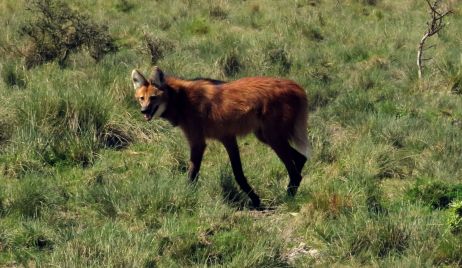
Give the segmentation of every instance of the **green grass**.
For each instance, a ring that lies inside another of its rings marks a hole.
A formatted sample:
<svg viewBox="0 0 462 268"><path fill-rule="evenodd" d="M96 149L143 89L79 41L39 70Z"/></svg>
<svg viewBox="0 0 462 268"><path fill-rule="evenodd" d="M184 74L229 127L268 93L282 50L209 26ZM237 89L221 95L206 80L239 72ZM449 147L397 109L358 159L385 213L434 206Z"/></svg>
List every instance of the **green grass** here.
<svg viewBox="0 0 462 268"><path fill-rule="evenodd" d="M120 50L96 62L85 49L69 56L66 67L54 61L28 70L16 49L27 49L26 37L19 34L21 26L34 17L25 7L26 1L3 0L0 4L0 127L0 266L119 267L196 267L200 266L249 267L364 266L402 267L439 266L457 267L462 265L462 239L457 211L450 204L461 199L462 163L461 37L458 31L462 26L461 4L451 0L454 13L447 17L447 28L429 41L436 47L427 52L434 58L426 64L423 81L417 81L416 46L425 29L427 14L425 1L307 1L151 1L139 0L87 1L66 1L72 9L87 15L97 23L106 25ZM248 200L235 184L226 152L219 142L208 143L197 186L187 182L188 148L180 130L160 120L145 123L133 98L130 72L135 67L149 73L153 62L166 72L187 78L202 77L229 80L247 76L278 76L293 79L306 89L310 104L309 133L313 146L313 157L303 171L304 178L296 199L289 199L285 194L288 177L283 165L273 152L250 135L239 140L244 172L266 205L275 209L262 212L251 210ZM151 57L144 42L149 39L158 54Z"/></svg>

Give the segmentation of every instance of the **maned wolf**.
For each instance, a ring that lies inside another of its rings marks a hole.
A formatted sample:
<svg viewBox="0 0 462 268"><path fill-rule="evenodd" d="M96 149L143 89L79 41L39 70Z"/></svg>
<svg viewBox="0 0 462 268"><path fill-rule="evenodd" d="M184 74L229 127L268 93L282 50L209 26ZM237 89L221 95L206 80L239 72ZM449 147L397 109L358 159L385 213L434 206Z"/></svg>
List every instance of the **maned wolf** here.
<svg viewBox="0 0 462 268"><path fill-rule="evenodd" d="M287 191L290 196L295 195L302 179L301 172L303 167L309 156L309 144L307 136L307 120L308 114L306 94L302 88L293 81L278 78L260 77L243 78L232 82L226 82L210 79L202 79L186 80L166 75L156 66L152 77L148 80L137 70L132 70L132 81L136 91L135 96L141 106L141 112L146 120L159 117L167 120L173 125L181 128L190 145L190 165L188 174L190 181L196 181L206 144L206 138L219 140L224 146L229 156L235 178L240 187L250 198L254 207L260 207L260 200L258 196L249 184L243 172L236 137L253 132L259 140L268 145L273 149L284 164L288 172L290 180Z"/></svg>

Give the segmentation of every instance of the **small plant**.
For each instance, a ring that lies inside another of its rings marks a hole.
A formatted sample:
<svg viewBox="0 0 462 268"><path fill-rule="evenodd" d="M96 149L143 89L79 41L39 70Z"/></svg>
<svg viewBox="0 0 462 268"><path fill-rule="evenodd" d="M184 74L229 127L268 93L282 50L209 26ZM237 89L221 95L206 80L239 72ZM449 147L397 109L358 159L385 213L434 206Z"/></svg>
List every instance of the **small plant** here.
<svg viewBox="0 0 462 268"><path fill-rule="evenodd" d="M449 225L451 232L455 234L460 234L462 231L462 199L458 199L460 200L454 201L452 202L449 207L448 213L448 217L447 221Z"/></svg>
<svg viewBox="0 0 462 268"><path fill-rule="evenodd" d="M70 54L75 53L83 49L87 50L92 58L99 62L106 54L115 52L118 50L114 40L107 31L107 27L95 24L90 18L71 9L63 2L52 0L33 0L29 9L36 18L26 24L20 29L21 34L27 36L29 40L27 45L23 52L26 67L31 68L52 61L58 61L61 67L65 65Z"/></svg>

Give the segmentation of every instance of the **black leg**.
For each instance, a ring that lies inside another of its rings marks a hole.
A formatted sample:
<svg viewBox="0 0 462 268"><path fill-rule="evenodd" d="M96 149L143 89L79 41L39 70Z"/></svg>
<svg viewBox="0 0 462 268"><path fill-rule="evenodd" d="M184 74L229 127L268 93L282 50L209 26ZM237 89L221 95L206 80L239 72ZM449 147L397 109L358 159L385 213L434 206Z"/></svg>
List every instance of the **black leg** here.
<svg viewBox="0 0 462 268"><path fill-rule="evenodd" d="M292 158L295 164L295 166L299 174L300 173L301 175L301 172L307 160L307 158L292 147L290 147L291 155Z"/></svg>
<svg viewBox="0 0 462 268"><path fill-rule="evenodd" d="M195 182L197 179L199 170L200 170L201 163L206 146L205 142L197 142L199 143L194 143L190 145L190 160L188 174L188 178L189 178L191 182Z"/></svg>
<svg viewBox="0 0 462 268"><path fill-rule="evenodd" d="M229 156L235 178L238 184L243 191L248 195L252 202L253 206L257 208L260 207L261 202L259 197L248 183L247 179L244 175L240 158L239 149L237 144L236 137L228 137L221 140L227 151Z"/></svg>
<svg viewBox="0 0 462 268"><path fill-rule="evenodd" d="M273 149L284 164L288 172L289 176L289 182L287 190L288 195L295 196L301 181L302 177L299 170L296 165L293 159L292 153L292 149L287 141L274 141L270 142L271 149Z"/></svg>
<svg viewBox="0 0 462 268"><path fill-rule="evenodd" d="M304 155L300 153L292 147L290 146L290 154L293 161L298 172L300 174L304 166L307 161L307 159ZM260 130L258 130L254 132L254 133L257 138L257 139L266 144L268 144L268 142L264 136L262 131Z"/></svg>

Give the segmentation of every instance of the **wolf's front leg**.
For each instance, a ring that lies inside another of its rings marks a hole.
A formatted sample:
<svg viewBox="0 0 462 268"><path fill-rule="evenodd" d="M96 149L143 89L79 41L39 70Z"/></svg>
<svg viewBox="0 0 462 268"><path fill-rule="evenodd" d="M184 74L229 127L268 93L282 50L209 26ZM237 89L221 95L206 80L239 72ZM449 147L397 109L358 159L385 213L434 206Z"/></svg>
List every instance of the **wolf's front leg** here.
<svg viewBox="0 0 462 268"><path fill-rule="evenodd" d="M197 179L200 168L201 163L206 146L205 141L197 143L190 144L190 160L189 164L188 177L191 182L195 182Z"/></svg>

